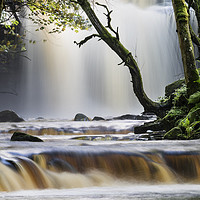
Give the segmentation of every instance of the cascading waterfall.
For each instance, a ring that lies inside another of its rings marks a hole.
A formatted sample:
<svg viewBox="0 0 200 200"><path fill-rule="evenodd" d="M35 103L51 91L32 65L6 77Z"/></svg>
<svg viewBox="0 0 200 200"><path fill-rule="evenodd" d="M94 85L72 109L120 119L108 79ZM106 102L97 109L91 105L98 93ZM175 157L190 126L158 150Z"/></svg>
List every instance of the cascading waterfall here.
<svg viewBox="0 0 200 200"><path fill-rule="evenodd" d="M25 117L36 117L41 116L45 117L72 118L77 112L82 112L92 117L96 115L108 116L129 113L137 114L143 111L132 90L129 73L126 67L116 65L122 61L105 44L94 39L86 44L80 49L73 43L74 40L79 41L89 34L93 31L81 31L77 34L68 29L64 34L51 36L44 33L38 36L34 31L30 34L30 38L37 41L36 44L27 44L28 56L31 60L23 60L23 73L21 80L21 86L18 90L18 96L14 97L4 94L3 97L10 103L0 109L13 109L21 115ZM165 0L159 1L154 0L150 1L143 0L137 1L119 1L109 2L110 9L113 9L112 18L113 27L119 27L119 32L121 41L134 55L140 67L143 78L145 90L150 97L155 100L160 96L164 95L164 87L169 83L181 77L182 73L181 61L172 8L170 2ZM102 8L97 8L96 12L103 20L106 23ZM45 43L40 42L47 37L49 40ZM27 24L27 27L30 31L31 24Z"/></svg>
<svg viewBox="0 0 200 200"><path fill-rule="evenodd" d="M190 182L198 184L200 183L200 174L199 165L200 155L196 152L187 153L181 152L176 153L158 152L135 153L111 151L98 152L86 152L70 151L60 152L43 152L39 154L33 154L26 157L24 156L15 156L12 158L1 157L0 170L4 172L0 174L0 191L11 191L18 190L55 188L59 189L64 188L74 188L100 186L110 186L128 184L141 184L145 182L146 184L159 183L169 184L186 183Z"/></svg>

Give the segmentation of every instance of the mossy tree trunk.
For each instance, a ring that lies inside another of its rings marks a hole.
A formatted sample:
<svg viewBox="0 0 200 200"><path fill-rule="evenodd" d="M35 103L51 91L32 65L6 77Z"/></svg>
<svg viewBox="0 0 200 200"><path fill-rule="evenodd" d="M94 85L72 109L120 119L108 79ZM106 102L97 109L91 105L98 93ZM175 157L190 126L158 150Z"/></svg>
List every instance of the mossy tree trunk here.
<svg viewBox="0 0 200 200"><path fill-rule="evenodd" d="M188 92L188 96L200 90L200 81L198 72L196 68L196 63L195 59L193 46L190 32L189 17L187 10L187 6L185 2L185 0L172 0L176 21L180 47L182 56L182 60L184 69L185 80L187 85Z"/></svg>
<svg viewBox="0 0 200 200"><path fill-rule="evenodd" d="M3 9L4 1L5 0L0 0L0 20L1 18Z"/></svg>
<svg viewBox="0 0 200 200"><path fill-rule="evenodd" d="M118 31L114 31L110 25L111 24L108 24L107 28L105 28L99 20L91 7L89 2L86 0L78 0L74 2L76 2L81 6L84 11L94 27L98 33L98 35L94 34L94 35L88 37L90 39L93 37L98 37L106 43L122 60L122 63L126 66L127 66L130 72L132 80L133 89L136 96L146 112L152 112L158 115L158 116L162 116L165 112L166 105L162 105L156 102L153 102L146 94L143 87L142 77L141 76L140 71L137 64L132 55L121 43L119 39ZM107 9L108 13L107 17L108 19L108 23L110 23L111 18L110 17L110 13ZM80 43L76 43L80 46L88 40L87 38ZM115 35L115 36L111 35L111 33L107 30L110 29Z"/></svg>

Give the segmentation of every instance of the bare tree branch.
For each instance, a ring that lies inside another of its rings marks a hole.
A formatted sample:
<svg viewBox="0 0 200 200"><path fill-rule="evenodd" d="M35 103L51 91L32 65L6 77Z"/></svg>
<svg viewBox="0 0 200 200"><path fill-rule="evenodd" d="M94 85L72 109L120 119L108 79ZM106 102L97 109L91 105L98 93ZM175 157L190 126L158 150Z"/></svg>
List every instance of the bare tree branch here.
<svg viewBox="0 0 200 200"><path fill-rule="evenodd" d="M93 34L89 36L79 42L74 41L74 43L78 45L79 47L79 48L87 42L94 37L99 37L100 39L98 40L101 40L101 36L97 34Z"/></svg>
<svg viewBox="0 0 200 200"><path fill-rule="evenodd" d="M101 4L97 2L96 3L96 4L103 7L107 10L107 14L105 13L104 13L106 16L108 21L108 25L105 27L108 28L115 34L118 41L119 41L119 31L118 33L119 27L117 27L117 31L116 31L112 28L111 21L112 20L110 16L113 11L114 10L109 11L108 7L105 5Z"/></svg>

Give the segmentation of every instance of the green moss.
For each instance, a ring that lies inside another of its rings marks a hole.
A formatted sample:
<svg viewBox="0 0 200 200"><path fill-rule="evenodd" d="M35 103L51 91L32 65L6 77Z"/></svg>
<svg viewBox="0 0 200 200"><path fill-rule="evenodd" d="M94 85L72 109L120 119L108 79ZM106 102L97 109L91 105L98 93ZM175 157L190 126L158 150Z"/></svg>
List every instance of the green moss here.
<svg viewBox="0 0 200 200"><path fill-rule="evenodd" d="M188 139L189 139L193 136L192 135L196 134L196 132L199 132L200 134L200 108L195 108L197 109L191 109L193 110L189 112L186 117L181 120L178 125L178 127L182 129L183 133L186 137Z"/></svg>
<svg viewBox="0 0 200 200"><path fill-rule="evenodd" d="M190 111L187 116L190 122L192 123L196 121L200 121L200 108L195 109L194 111Z"/></svg>
<svg viewBox="0 0 200 200"><path fill-rule="evenodd" d="M176 18L179 23L182 22L188 21L189 20L189 16L187 10L188 7L187 7L186 3L182 0L178 0L174 1L174 3L176 7L177 11L175 12L177 13Z"/></svg>
<svg viewBox="0 0 200 200"><path fill-rule="evenodd" d="M170 84L165 87L165 96L168 97L169 97L173 94L174 94L175 91L183 86L185 86L186 88L185 81L184 79L180 79L182 80L178 80Z"/></svg>
<svg viewBox="0 0 200 200"><path fill-rule="evenodd" d="M175 90L176 91L172 94L174 95L173 101L173 105L176 106L182 106L187 105L188 102L187 97L187 88L185 84L183 84L183 86Z"/></svg>
<svg viewBox="0 0 200 200"><path fill-rule="evenodd" d="M179 119L185 116L187 112L187 107L179 107L181 108L177 107L173 107L164 118L165 119L175 119L179 118Z"/></svg>
<svg viewBox="0 0 200 200"><path fill-rule="evenodd" d="M188 102L190 104L196 104L200 102L200 92L199 91L195 93L189 97Z"/></svg>

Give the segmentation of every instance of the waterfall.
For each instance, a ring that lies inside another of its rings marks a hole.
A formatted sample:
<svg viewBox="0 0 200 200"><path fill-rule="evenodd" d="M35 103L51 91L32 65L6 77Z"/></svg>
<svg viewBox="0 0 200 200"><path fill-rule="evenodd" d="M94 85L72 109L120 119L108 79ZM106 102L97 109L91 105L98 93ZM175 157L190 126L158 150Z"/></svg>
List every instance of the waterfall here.
<svg viewBox="0 0 200 200"><path fill-rule="evenodd" d="M197 152L150 152L135 152L105 151L95 152L90 149L90 152L68 151L64 152L60 151L42 152L38 154L32 154L28 156L19 155L15 155L7 157L1 155L0 170L4 172L0 174L0 191L12 191L17 190L57 188L57 189L70 188L113 186L116 185L121 186L125 184L141 184L145 182L145 184L162 183L168 184L187 183L194 183L199 184L200 180L199 162L200 156Z"/></svg>
<svg viewBox="0 0 200 200"><path fill-rule="evenodd" d="M1 109L13 109L24 117L36 117L40 116L45 117L72 118L77 112L83 112L92 118L94 115L105 116L126 114L127 113L137 114L143 111L132 90L131 79L127 68L122 66L117 66L121 61L112 50L101 41L94 39L89 42L79 49L73 42L74 40L79 41L95 31L82 31L75 33L69 29L59 35L48 35L44 32L39 34L32 30L29 37L33 40L36 40L36 44L27 44L27 56L31 60L23 59L22 71L20 85L18 91L18 96L13 97L5 94L1 94L5 100L5 104L1 105ZM157 0L123 1L118 0L109 2L109 8L113 9L112 18L112 23L114 28L119 27L120 40L125 47L132 52L139 65L143 77L145 92L154 100L164 95L164 87L168 84L182 76L182 72L181 61L172 7L168 0ZM96 8L97 15L106 23L102 8ZM45 38L49 40L45 43L40 41ZM31 30L31 24L27 24L27 28Z"/></svg>

